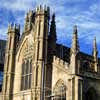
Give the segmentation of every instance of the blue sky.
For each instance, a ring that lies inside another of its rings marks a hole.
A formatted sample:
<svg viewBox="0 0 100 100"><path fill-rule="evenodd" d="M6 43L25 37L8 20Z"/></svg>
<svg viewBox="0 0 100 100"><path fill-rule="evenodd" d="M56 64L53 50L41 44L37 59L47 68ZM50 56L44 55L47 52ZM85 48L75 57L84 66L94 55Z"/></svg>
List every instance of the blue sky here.
<svg viewBox="0 0 100 100"><path fill-rule="evenodd" d="M6 39L7 37L7 31L8 23L13 22L13 23L17 23L21 24L21 30L23 30L24 21L25 17L25 15L29 10L30 9L34 9L37 5L42 4L46 4L50 6L51 8L51 15L54 11L56 14L57 34L58 38L58 42L70 47L71 46L72 34L73 30L73 26L76 25L78 26L78 33L80 46L80 50L90 54L92 54L92 49L93 39L96 35L97 41L98 50L100 50L100 0L0 0L0 39ZM100 52L99 55L100 57Z"/></svg>

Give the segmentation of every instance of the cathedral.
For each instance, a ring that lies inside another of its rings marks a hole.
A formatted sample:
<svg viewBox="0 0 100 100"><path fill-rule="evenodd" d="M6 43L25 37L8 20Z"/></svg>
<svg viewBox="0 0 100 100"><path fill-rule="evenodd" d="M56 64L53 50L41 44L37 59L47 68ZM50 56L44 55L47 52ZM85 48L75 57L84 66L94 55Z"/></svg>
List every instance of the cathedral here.
<svg viewBox="0 0 100 100"><path fill-rule="evenodd" d="M74 26L73 31L72 45L71 48L65 46L57 43L56 27L55 14L52 15L52 18L50 18L50 8L46 6L42 7L41 5L34 10L30 10L26 15L25 19L25 23L22 35L20 37L20 25L9 25L8 28L8 39L6 45L5 57L4 68L4 72L2 90L0 93L0 100L100 100L100 60L98 57L98 52L96 42L96 38L94 38L93 45L93 50L92 55L89 55L80 51L80 48L78 38L78 30L76 25Z"/></svg>

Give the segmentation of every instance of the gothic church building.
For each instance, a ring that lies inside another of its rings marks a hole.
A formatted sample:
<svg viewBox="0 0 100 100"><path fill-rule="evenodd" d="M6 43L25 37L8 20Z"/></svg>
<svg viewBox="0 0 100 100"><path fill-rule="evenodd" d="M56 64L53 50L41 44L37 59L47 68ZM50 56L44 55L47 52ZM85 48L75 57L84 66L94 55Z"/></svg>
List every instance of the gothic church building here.
<svg viewBox="0 0 100 100"><path fill-rule="evenodd" d="M15 24L14 26L10 25L9 24L8 31L8 39L6 47L5 59L4 68L4 75L3 82L2 91L0 94L0 100L100 100L100 59L98 58L98 54L96 42L96 38L94 39L93 44L93 54L91 55L86 54L82 52L80 52L80 49L78 39L78 33L77 26L74 26L73 33L72 45L71 48L61 45L56 43L57 39L56 32L56 27L55 16L53 13L50 24L50 8L45 6L45 7L40 6L35 9L37 10L29 11L26 16L24 28L22 36L20 36L20 26Z"/></svg>

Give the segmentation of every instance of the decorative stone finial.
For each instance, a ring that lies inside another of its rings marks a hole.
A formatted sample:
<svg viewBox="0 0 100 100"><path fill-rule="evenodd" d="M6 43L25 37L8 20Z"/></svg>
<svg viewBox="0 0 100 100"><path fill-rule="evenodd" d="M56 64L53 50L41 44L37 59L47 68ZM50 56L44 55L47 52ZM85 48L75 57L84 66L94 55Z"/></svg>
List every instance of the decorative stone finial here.
<svg viewBox="0 0 100 100"><path fill-rule="evenodd" d="M13 28L12 23L9 23L8 28L8 33L10 33L11 32Z"/></svg>
<svg viewBox="0 0 100 100"><path fill-rule="evenodd" d="M8 29L11 29L12 26L10 22L8 25Z"/></svg>
<svg viewBox="0 0 100 100"><path fill-rule="evenodd" d="M45 5L41 6L43 5L39 5L36 9L36 12L42 11L43 12L45 11L49 12L50 10L50 8Z"/></svg>

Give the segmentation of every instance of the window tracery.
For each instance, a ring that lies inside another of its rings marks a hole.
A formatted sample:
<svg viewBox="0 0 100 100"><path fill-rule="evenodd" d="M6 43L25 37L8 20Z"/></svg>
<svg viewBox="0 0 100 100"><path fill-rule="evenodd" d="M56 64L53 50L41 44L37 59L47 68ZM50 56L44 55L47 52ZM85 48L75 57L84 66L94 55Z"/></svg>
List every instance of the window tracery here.
<svg viewBox="0 0 100 100"><path fill-rule="evenodd" d="M26 90L31 88L32 78L32 62L34 59L33 60L34 56L34 48L33 50L34 46L32 44L34 43L31 41L32 37L31 37L29 42L29 37L28 39L23 46L21 54L22 58L21 56L22 66L21 64L22 68L21 74L22 72L21 77L21 91Z"/></svg>
<svg viewBox="0 0 100 100"><path fill-rule="evenodd" d="M26 90L31 88L32 76L32 60L28 59L26 60L24 60L22 64L22 70L21 83L21 90Z"/></svg>
<svg viewBox="0 0 100 100"><path fill-rule="evenodd" d="M62 83L59 81L56 85L54 89L54 95L53 100L66 100L66 86Z"/></svg>

